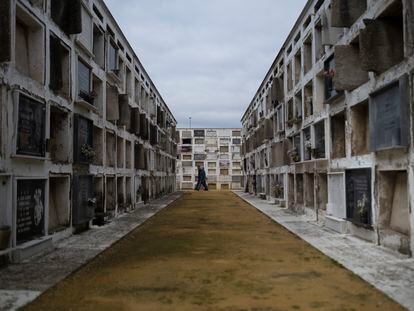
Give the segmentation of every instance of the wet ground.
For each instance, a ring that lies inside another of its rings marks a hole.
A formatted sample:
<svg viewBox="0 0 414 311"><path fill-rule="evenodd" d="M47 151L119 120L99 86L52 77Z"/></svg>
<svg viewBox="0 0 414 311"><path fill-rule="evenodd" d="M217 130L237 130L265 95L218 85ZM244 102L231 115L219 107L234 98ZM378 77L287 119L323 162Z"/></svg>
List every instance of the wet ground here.
<svg viewBox="0 0 414 311"><path fill-rule="evenodd" d="M227 310L403 310L400 306L372 287L272 221L230 192L187 193L178 201L152 218L76 273L44 294L25 309L33 310Z"/></svg>

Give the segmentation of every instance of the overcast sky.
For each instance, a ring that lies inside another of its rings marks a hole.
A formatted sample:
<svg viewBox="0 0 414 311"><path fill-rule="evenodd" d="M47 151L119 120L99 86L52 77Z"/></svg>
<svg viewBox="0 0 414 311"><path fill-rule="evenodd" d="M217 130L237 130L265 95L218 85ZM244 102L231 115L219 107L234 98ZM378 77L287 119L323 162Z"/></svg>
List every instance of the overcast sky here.
<svg viewBox="0 0 414 311"><path fill-rule="evenodd" d="M188 127L191 116L193 127L241 127L240 120L250 102L305 4L306 0L128 0L105 0L110 9L159 91L177 119L179 127Z"/></svg>

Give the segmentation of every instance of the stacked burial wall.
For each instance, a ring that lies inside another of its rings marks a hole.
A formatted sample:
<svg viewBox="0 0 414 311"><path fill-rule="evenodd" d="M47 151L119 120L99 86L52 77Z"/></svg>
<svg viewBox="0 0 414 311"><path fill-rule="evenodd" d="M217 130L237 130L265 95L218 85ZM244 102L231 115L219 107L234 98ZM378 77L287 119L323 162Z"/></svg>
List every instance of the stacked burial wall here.
<svg viewBox="0 0 414 311"><path fill-rule="evenodd" d="M204 167L207 177L207 182L210 190L238 190L242 189L243 176L241 158L241 129L223 129L210 128L206 129L177 129L178 148L177 167L177 188L184 190L194 189L198 181L198 167Z"/></svg>
<svg viewBox="0 0 414 311"><path fill-rule="evenodd" d="M0 121L0 256L19 261L40 251L53 247L53 241L88 228L91 223L100 225L151 200L175 191L176 143L174 139L176 121L102 0L48 1L6 0L0 2Z"/></svg>
<svg viewBox="0 0 414 311"><path fill-rule="evenodd" d="M412 212L414 201L413 105L414 67L414 6L412 0L309 0L243 117L243 162L245 173L245 190L282 205L299 214L307 214L332 229L342 233L348 233L406 254L412 254L414 247L414 216Z"/></svg>

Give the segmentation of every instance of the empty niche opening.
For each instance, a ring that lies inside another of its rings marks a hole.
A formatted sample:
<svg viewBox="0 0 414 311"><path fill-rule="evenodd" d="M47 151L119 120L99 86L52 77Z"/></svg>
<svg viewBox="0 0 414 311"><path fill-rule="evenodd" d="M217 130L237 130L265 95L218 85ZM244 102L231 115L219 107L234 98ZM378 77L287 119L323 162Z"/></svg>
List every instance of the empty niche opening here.
<svg viewBox="0 0 414 311"><path fill-rule="evenodd" d="M97 166L103 166L103 145L104 141L103 136L103 129L96 126L94 126L93 129L93 148L95 153L94 157L93 164Z"/></svg>
<svg viewBox="0 0 414 311"><path fill-rule="evenodd" d="M370 135L369 130L369 105L367 101L354 106L351 109L351 115L352 137L352 156L364 155L369 153L369 139Z"/></svg>
<svg viewBox="0 0 414 311"><path fill-rule="evenodd" d="M398 233L406 237L406 243L401 243L397 246L399 251L405 253L409 253L409 246L408 237L410 233L408 189L408 175L406 171L383 171L379 173L379 225L381 231L385 231L390 230Z"/></svg>
<svg viewBox="0 0 414 311"><path fill-rule="evenodd" d="M305 117L307 117L312 116L314 112L313 103L313 82L312 80L305 86L304 90L304 94L305 98L304 97L305 109Z"/></svg>
<svg viewBox="0 0 414 311"><path fill-rule="evenodd" d="M104 217L105 217L104 212L105 212L104 205L104 178L101 176L94 176L93 180L94 186L94 196L96 200L96 204L95 215L97 221L99 222L98 225L103 225Z"/></svg>
<svg viewBox="0 0 414 311"><path fill-rule="evenodd" d="M342 112L331 117L331 129L332 145L332 149L331 154L332 158L342 158L346 157L345 140L345 123L346 119L345 112Z"/></svg>
<svg viewBox="0 0 414 311"><path fill-rule="evenodd" d="M304 161L308 161L312 159L312 149L311 132L311 128L309 127L303 130L303 143L304 157Z"/></svg>
<svg viewBox="0 0 414 311"><path fill-rule="evenodd" d="M124 163L125 165L124 158L124 150L125 152L124 143L124 139L121 137L117 137L117 167L120 168L124 168Z"/></svg>
<svg viewBox="0 0 414 311"><path fill-rule="evenodd" d="M302 207L304 203L304 179L303 174L296 174L296 199L295 204L296 202L296 207Z"/></svg>
<svg viewBox="0 0 414 311"><path fill-rule="evenodd" d="M61 231L69 227L70 221L70 181L69 177L65 176L59 177L50 177L49 182L49 234Z"/></svg>
<svg viewBox="0 0 414 311"><path fill-rule="evenodd" d="M314 191L315 187L314 178L314 174L309 173L305 173L304 175L305 181L305 206L309 208L314 208Z"/></svg>
<svg viewBox="0 0 414 311"><path fill-rule="evenodd" d="M288 91L291 91L293 88L293 77L292 62L289 62L287 66L287 87Z"/></svg>
<svg viewBox="0 0 414 311"><path fill-rule="evenodd" d="M294 57L295 65L294 71L295 73L295 85L300 81L301 77L301 69L302 59L301 50L299 50Z"/></svg>
<svg viewBox="0 0 414 311"><path fill-rule="evenodd" d="M316 159L322 159L326 157L325 146L325 123L324 121L320 121L314 125L314 130L315 144L313 150L313 157Z"/></svg>
<svg viewBox="0 0 414 311"><path fill-rule="evenodd" d="M287 103L287 110L287 124L290 128L291 127L293 126L294 116L294 102L292 97Z"/></svg>
<svg viewBox="0 0 414 311"><path fill-rule="evenodd" d="M134 80L135 95L135 99L134 99L136 104L139 105L140 105L141 91L141 86L139 81L136 77Z"/></svg>
<svg viewBox="0 0 414 311"><path fill-rule="evenodd" d="M322 39L322 22L320 19L315 25L315 58L316 62L320 60L324 54L325 52Z"/></svg>
<svg viewBox="0 0 414 311"><path fill-rule="evenodd" d="M327 174L323 173L318 173L320 174L317 174L316 197L317 206L318 210L325 211L326 211L326 207L328 202L328 193L327 178Z"/></svg>
<svg viewBox="0 0 414 311"><path fill-rule="evenodd" d="M305 74L309 72L312 68L313 59L312 54L312 42L313 38L312 35L310 35L305 39L303 48L304 68L304 72Z"/></svg>
<svg viewBox="0 0 414 311"><path fill-rule="evenodd" d="M125 89L127 95L128 93L128 97L132 98L132 87L133 89L132 80L132 75L131 71L127 66L126 70L126 74Z"/></svg>
<svg viewBox="0 0 414 311"><path fill-rule="evenodd" d="M52 106L50 108L50 146L49 148L50 152L50 156L53 163L61 163L66 164L71 161L71 147L70 140L68 139L70 131L70 119L68 113L56 107Z"/></svg>
<svg viewBox="0 0 414 311"><path fill-rule="evenodd" d="M71 98L70 97L70 53L68 48L56 36L52 35L50 37L50 67L49 65L50 75L49 88L57 94L67 99Z"/></svg>
<svg viewBox="0 0 414 311"><path fill-rule="evenodd" d="M131 209L132 207L132 178L130 177L126 177L125 180L125 196L126 194L125 201L126 207L127 209Z"/></svg>
<svg viewBox="0 0 414 311"><path fill-rule="evenodd" d="M111 131L106 131L106 166L109 167L115 167L116 155L116 139L114 133L110 132Z"/></svg>
<svg viewBox="0 0 414 311"><path fill-rule="evenodd" d="M325 98L325 80L324 71L320 71L315 77L315 81L314 102L314 113L316 113L320 112L324 110Z"/></svg>
<svg viewBox="0 0 414 311"><path fill-rule="evenodd" d="M131 141L127 140L126 143L126 150L125 154L126 158L126 167L127 169L131 169L132 167L132 146Z"/></svg>
<svg viewBox="0 0 414 311"><path fill-rule="evenodd" d="M111 176L107 176L109 177L106 177L106 197L105 195L106 203L106 211L109 215L113 216L115 215L116 203L116 184L115 177Z"/></svg>
<svg viewBox="0 0 414 311"><path fill-rule="evenodd" d="M190 138L183 138L182 140L182 144L185 145L191 145L192 143L192 139Z"/></svg>
<svg viewBox="0 0 414 311"><path fill-rule="evenodd" d="M302 109L302 91L300 91L296 93L294 98L295 104L295 110L294 123L299 123L301 122L303 118Z"/></svg>
<svg viewBox="0 0 414 311"><path fill-rule="evenodd" d="M96 75L92 75L92 91L91 95L93 96L94 100L94 105L98 111L98 113L101 117L103 114L103 105L104 107L103 98L104 89L103 86L103 82Z"/></svg>
<svg viewBox="0 0 414 311"><path fill-rule="evenodd" d="M409 217L408 186L408 176L406 171L384 171L379 173L379 203L380 209L379 222L382 229L390 229L405 235L409 235L410 230Z"/></svg>
<svg viewBox="0 0 414 311"><path fill-rule="evenodd" d="M121 213L125 212L125 192L124 181L124 177L117 177L117 198L118 212Z"/></svg>
<svg viewBox="0 0 414 311"><path fill-rule="evenodd" d="M117 87L111 85L107 83L106 86L106 119L111 122L119 120L119 95Z"/></svg>
<svg viewBox="0 0 414 311"><path fill-rule="evenodd" d="M93 48L94 60L103 70L105 67L105 40L104 33L100 28L100 27L95 24L94 23L93 32Z"/></svg>
<svg viewBox="0 0 414 311"><path fill-rule="evenodd" d="M16 17L15 48L15 62L17 70L22 74L42 84L44 83L45 54L44 52L45 40L44 27L37 20L18 5L16 7Z"/></svg>

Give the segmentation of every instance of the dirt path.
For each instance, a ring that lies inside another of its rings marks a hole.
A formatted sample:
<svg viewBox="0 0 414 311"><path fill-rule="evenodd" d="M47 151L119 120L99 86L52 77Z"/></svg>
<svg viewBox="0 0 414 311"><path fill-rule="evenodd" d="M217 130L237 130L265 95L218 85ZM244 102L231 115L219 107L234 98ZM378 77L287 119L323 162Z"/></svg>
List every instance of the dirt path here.
<svg viewBox="0 0 414 311"><path fill-rule="evenodd" d="M26 309L31 310L232 310L392 310L402 310L401 307L361 280L279 226L229 192L211 192L207 193L189 193L143 225L78 272L43 295Z"/></svg>

